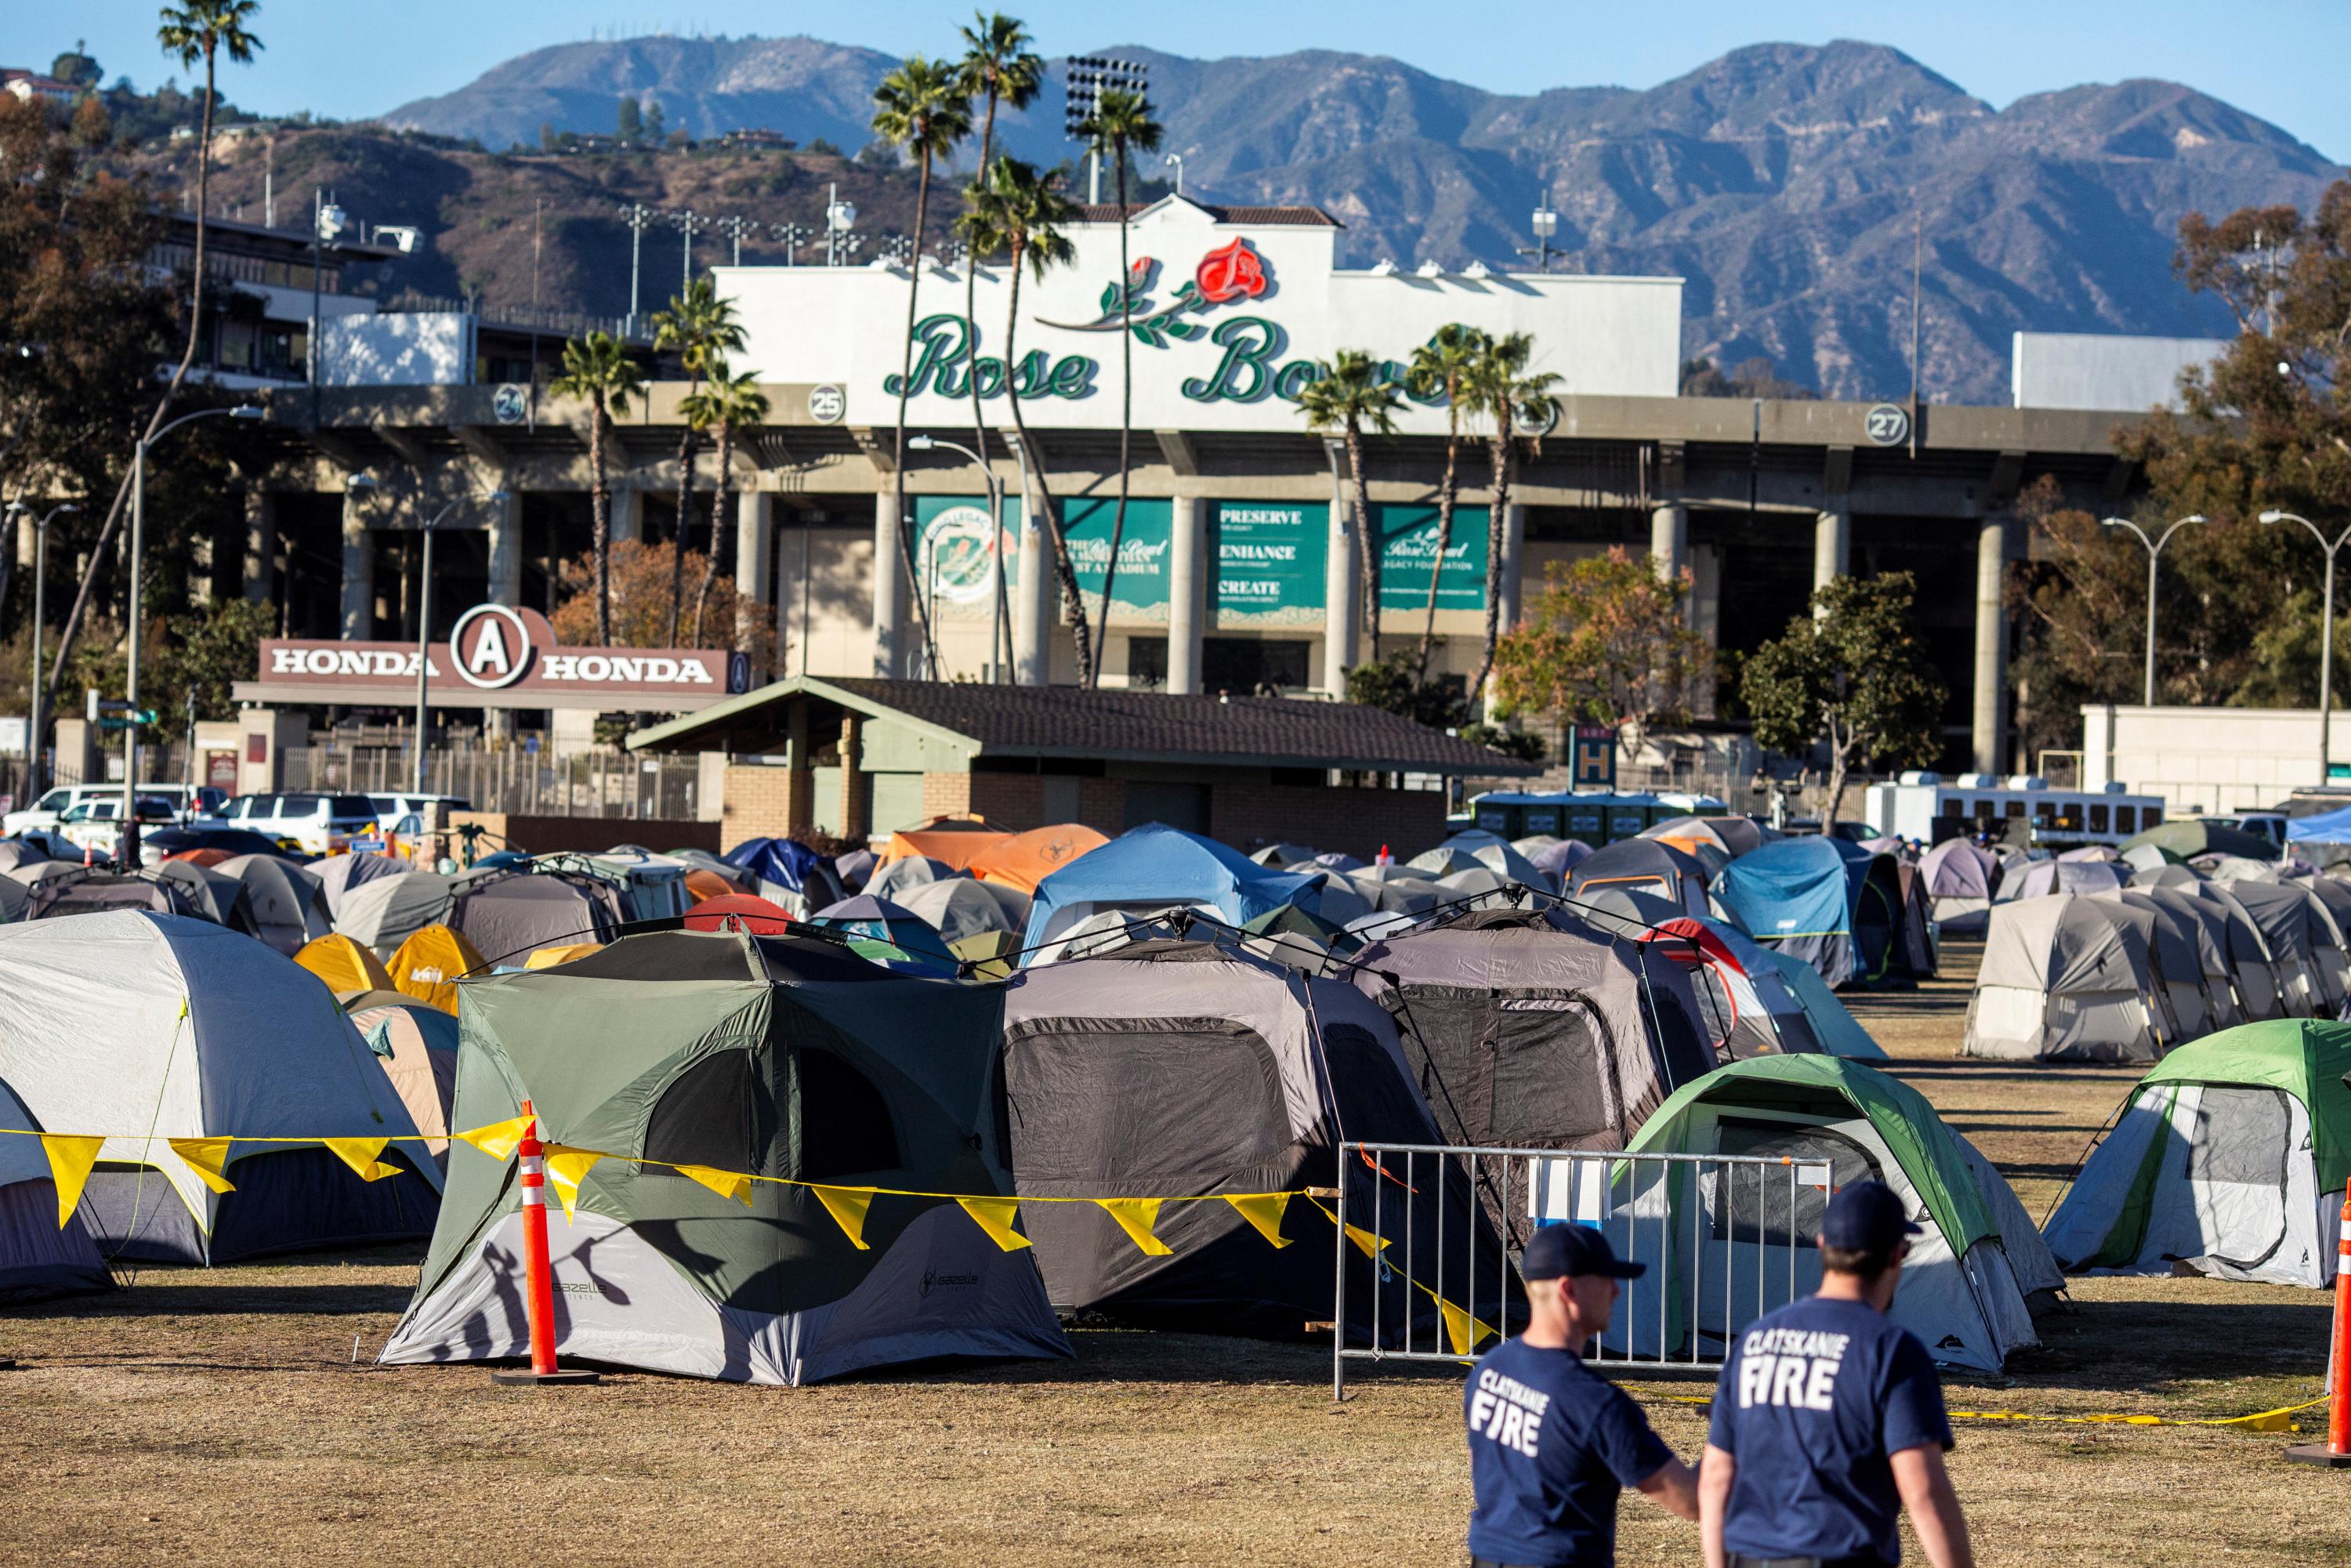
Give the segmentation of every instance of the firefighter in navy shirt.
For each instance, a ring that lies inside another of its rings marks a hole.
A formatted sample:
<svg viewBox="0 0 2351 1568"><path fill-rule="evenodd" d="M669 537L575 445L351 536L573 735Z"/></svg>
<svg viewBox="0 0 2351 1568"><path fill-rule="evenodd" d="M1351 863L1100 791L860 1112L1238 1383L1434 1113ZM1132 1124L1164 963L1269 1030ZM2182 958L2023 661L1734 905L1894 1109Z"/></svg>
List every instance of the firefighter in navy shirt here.
<svg viewBox="0 0 2351 1568"><path fill-rule="evenodd" d="M1892 1568L1899 1560L1898 1516L1906 1506L1928 1558L1935 1568L1972 1568L1967 1527L1942 1458L1954 1441L1932 1361L1918 1339L1886 1318L1917 1224L1908 1221L1900 1198L1884 1184L1869 1180L1844 1188L1829 1202L1818 1239L1824 1272L1819 1293L1762 1316L1741 1333L1718 1383L1699 1486L1707 1568Z"/></svg>
<svg viewBox="0 0 2351 1568"><path fill-rule="evenodd" d="M1622 1391L1587 1368L1581 1357L1591 1339L1607 1329L1621 1280L1640 1277L1646 1265L1618 1260L1601 1231L1571 1223L1540 1228L1524 1251L1521 1269L1531 1306L1528 1327L1479 1360L1465 1391L1465 1415L1476 1501L1467 1542L1475 1568L1607 1568L1613 1562L1619 1490L1633 1487L1661 1507L1685 1519L1698 1519L1694 1474L1652 1430L1640 1410Z"/></svg>

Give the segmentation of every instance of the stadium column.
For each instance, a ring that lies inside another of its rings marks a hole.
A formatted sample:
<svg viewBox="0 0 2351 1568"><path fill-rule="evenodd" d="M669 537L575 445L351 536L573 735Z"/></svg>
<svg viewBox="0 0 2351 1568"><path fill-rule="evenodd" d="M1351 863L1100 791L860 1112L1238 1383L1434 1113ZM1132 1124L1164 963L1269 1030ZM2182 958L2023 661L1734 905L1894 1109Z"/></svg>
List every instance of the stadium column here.
<svg viewBox="0 0 2351 1568"><path fill-rule="evenodd" d="M1523 569L1526 526L1525 507L1512 503L1505 507L1500 537L1501 560L1498 577L1501 602L1499 626L1505 632L1515 628L1522 612L1524 601Z"/></svg>
<svg viewBox="0 0 2351 1568"><path fill-rule="evenodd" d="M1196 695L1201 689L1201 668L1209 570L1206 559L1205 504L1198 497L1179 496L1171 500L1171 538L1169 571L1169 624L1165 690L1172 695Z"/></svg>
<svg viewBox="0 0 2351 1568"><path fill-rule="evenodd" d="M521 495L508 488L503 499L493 498L485 502L489 520L487 530L487 591L491 602L512 608L520 606L522 564L524 545Z"/></svg>
<svg viewBox="0 0 2351 1568"><path fill-rule="evenodd" d="M357 501L360 492L347 488L343 494L341 528L342 559L340 636L346 641L366 640L372 636L374 614L373 542Z"/></svg>
<svg viewBox="0 0 2351 1568"><path fill-rule="evenodd" d="M1650 553L1656 573L1661 581L1674 582L1689 565L1688 529L1688 511L1685 506L1676 503L1657 506L1653 509ZM1690 605L1685 601L1685 620L1688 619Z"/></svg>
<svg viewBox="0 0 2351 1568"><path fill-rule="evenodd" d="M243 590L246 600L256 604L268 602L274 583L274 559L276 552L276 497L256 486L246 490L244 498L246 533L243 560Z"/></svg>
<svg viewBox="0 0 2351 1568"><path fill-rule="evenodd" d="M869 800L863 782L862 765L862 715L852 712L842 716L839 748L841 794L840 804L841 836L854 847L862 848L870 835Z"/></svg>
<svg viewBox="0 0 2351 1568"><path fill-rule="evenodd" d="M901 675L904 610L907 586L892 492L886 486L876 492L874 506L872 625L873 636L872 674L876 678L892 679Z"/></svg>
<svg viewBox="0 0 2351 1568"><path fill-rule="evenodd" d="M2006 770L2005 685L2008 632L2003 596L2008 518L1997 514L1980 521L1978 543L1974 669L1971 736L1973 770L1998 775Z"/></svg>
<svg viewBox="0 0 2351 1568"><path fill-rule="evenodd" d="M773 558L773 528L775 498L772 493L745 488L737 496L733 579L739 595L765 607L776 600ZM737 646L747 646L748 622L737 626Z"/></svg>
<svg viewBox="0 0 2351 1568"><path fill-rule="evenodd" d="M643 492L633 487L614 488L610 495L608 528L610 539L613 544L632 540L641 540L643 536Z"/></svg>
<svg viewBox="0 0 2351 1568"><path fill-rule="evenodd" d="M1347 668L1356 663L1360 623L1359 550L1364 548L1353 512L1343 444L1329 441L1333 479L1326 556L1323 690L1334 696L1345 695Z"/></svg>
<svg viewBox="0 0 2351 1568"><path fill-rule="evenodd" d="M1850 575L1850 513L1841 510L1822 510L1816 517L1814 548L1813 587L1816 591L1838 577ZM1816 619L1823 612L1815 610Z"/></svg>
<svg viewBox="0 0 2351 1568"><path fill-rule="evenodd" d="M1019 685L1042 686L1050 684L1052 609L1058 592L1048 538L1047 498L1027 483L1024 476L1017 559L1012 594L1014 680Z"/></svg>

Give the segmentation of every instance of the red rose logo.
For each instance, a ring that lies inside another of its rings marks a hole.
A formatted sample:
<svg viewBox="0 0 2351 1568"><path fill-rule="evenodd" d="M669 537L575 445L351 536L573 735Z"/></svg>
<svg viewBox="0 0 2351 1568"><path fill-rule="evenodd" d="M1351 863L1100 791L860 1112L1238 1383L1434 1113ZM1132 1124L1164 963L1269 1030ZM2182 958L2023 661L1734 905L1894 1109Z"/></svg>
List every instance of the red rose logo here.
<svg viewBox="0 0 2351 1568"><path fill-rule="evenodd" d="M1263 263L1244 236L1209 252L1200 262L1195 277L1201 297L1210 303L1220 304L1246 297L1252 298L1264 295L1268 286Z"/></svg>

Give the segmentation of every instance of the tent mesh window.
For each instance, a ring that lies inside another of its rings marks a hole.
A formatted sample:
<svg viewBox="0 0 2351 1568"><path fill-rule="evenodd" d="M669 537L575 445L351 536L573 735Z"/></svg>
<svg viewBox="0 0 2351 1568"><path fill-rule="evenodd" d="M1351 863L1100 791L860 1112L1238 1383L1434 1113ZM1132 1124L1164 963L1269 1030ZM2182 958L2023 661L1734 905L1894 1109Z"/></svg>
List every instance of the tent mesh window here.
<svg viewBox="0 0 2351 1568"><path fill-rule="evenodd" d="M758 1172L759 1152L754 1132L755 1077L748 1051L727 1049L695 1064L679 1076L653 1104L648 1117L644 1145L645 1158L679 1165L698 1165L728 1171Z"/></svg>
<svg viewBox="0 0 2351 1568"><path fill-rule="evenodd" d="M1613 1060L1598 1034L1587 1007L1579 998L1505 998L1495 1010L1489 1037L1492 1110L1489 1137L1500 1144L1573 1142L1612 1131L1620 1120Z"/></svg>
<svg viewBox="0 0 2351 1568"><path fill-rule="evenodd" d="M2200 1092L2196 1135L2189 1143L2185 1174L2191 1184L2231 1185L2260 1188L2283 1199L2288 1186L2287 1161L2294 1121L2288 1095L2278 1089L2207 1084ZM2241 1269L2254 1269L2269 1260L2287 1238L2286 1216L2282 1201L2276 1208L2276 1228L2265 1239L2258 1234L2249 1239L2260 1244L2238 1249L2253 1254L2245 1258L2213 1255L2216 1260Z"/></svg>
<svg viewBox="0 0 2351 1568"><path fill-rule="evenodd" d="M1783 1172L1766 1170L1758 1180L1755 1167L1736 1166L1709 1169L1699 1179L1715 1240L1793 1245L1806 1249L1814 1249L1830 1192L1798 1180L1792 1186ZM1829 1165L1835 1189L1864 1180L1883 1180L1883 1172L1873 1155L1855 1141L1825 1127L1725 1115L1719 1120L1715 1152L1724 1155L1787 1158L1800 1165Z"/></svg>
<svg viewBox="0 0 2351 1568"><path fill-rule="evenodd" d="M886 1099L871 1080L841 1055L826 1049L803 1047L798 1054L801 1124L800 1179L817 1180L900 1167L901 1162L897 1136Z"/></svg>
<svg viewBox="0 0 2351 1568"><path fill-rule="evenodd" d="M1008 1094L1019 1143L1019 1175L1024 1190L1060 1187L1104 1196L1146 1184L1208 1181L1275 1161L1291 1142L1279 1067L1270 1048L1254 1030L1226 1019L1175 1017L1162 1019L1045 1019L1024 1020L1008 1032Z"/></svg>

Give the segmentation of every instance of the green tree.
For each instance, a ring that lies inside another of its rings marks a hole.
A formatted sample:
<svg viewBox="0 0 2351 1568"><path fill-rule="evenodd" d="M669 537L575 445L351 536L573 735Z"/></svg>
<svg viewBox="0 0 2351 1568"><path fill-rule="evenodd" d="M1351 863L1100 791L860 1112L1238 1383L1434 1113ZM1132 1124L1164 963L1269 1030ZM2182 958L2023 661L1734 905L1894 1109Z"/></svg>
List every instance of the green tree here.
<svg viewBox="0 0 2351 1568"><path fill-rule="evenodd" d="M712 361L707 367L708 385L686 398L683 410L687 418L716 432L716 484L714 497L710 543L702 577L695 597L691 646L702 647L705 613L717 572L731 477L734 441L737 433L758 427L770 413L770 403L749 371L734 376L724 361ZM749 652L748 628L737 625L737 649Z"/></svg>
<svg viewBox="0 0 2351 1568"><path fill-rule="evenodd" d="M1548 565L1543 590L1520 624L1499 639L1493 673L1499 706L1505 711L1532 710L1567 720L1647 729L1687 718L1711 664L1705 639L1687 624L1686 612L1692 580L1687 568L1674 580L1661 578L1656 558L1615 547L1602 554Z"/></svg>
<svg viewBox="0 0 2351 1568"><path fill-rule="evenodd" d="M561 371L549 385L554 395L587 401L590 411L590 443L596 631L599 645L610 645L611 627L611 591L610 516L611 493L605 458L612 414L627 413L633 399L643 391L643 374L616 338L599 330L565 343Z"/></svg>
<svg viewBox="0 0 2351 1568"><path fill-rule="evenodd" d="M666 138L665 116L662 103L656 99L645 103L643 113L643 132L641 141L643 145L657 148L663 144Z"/></svg>
<svg viewBox="0 0 2351 1568"><path fill-rule="evenodd" d="M1915 583L1909 573L1891 573L1871 578L1837 577L1813 591L1811 615L1793 618L1781 637L1761 646L1743 663L1740 694L1753 718L1756 739L1768 749L1800 758L1825 742L1830 760L1823 822L1838 821L1849 770L1858 764L1918 765L1931 760L1937 750L1936 726L1946 694L1912 628Z"/></svg>
<svg viewBox="0 0 2351 1568"><path fill-rule="evenodd" d="M1097 152L1113 161L1119 216L1119 294L1121 324L1122 387L1118 498L1103 580L1098 643L1106 647L1108 621L1129 499L1131 467L1134 333L1131 311L1136 290L1129 258L1128 156L1132 151L1153 152L1161 144L1162 128L1152 117L1143 94L1117 88L1099 90L1092 114L1080 125L1080 133ZM1096 672L1088 670L1082 682L1089 688L1095 684Z"/></svg>
<svg viewBox="0 0 2351 1568"><path fill-rule="evenodd" d="M1490 340L1481 329L1458 323L1447 323L1413 352L1407 370L1407 386L1416 398L1442 397L1447 408L1446 457L1439 495L1437 548L1432 559L1425 625L1418 654L1423 674L1435 643L1435 624L1443 562L1451 539L1453 517L1458 496L1458 455L1465 392L1469 375L1489 347Z"/></svg>
<svg viewBox="0 0 2351 1568"><path fill-rule="evenodd" d="M682 572L690 540L694 469L699 436L707 426L695 419L691 411L704 378L726 355L741 351L747 340L732 301L718 297L709 277L695 279L681 296L673 297L668 308L654 314L655 347L677 351L688 376L687 415L682 420L677 461L677 530L680 549L672 554L673 568ZM673 583L669 632L674 646L683 612L683 577ZM713 559L716 552L714 523Z"/></svg>
<svg viewBox="0 0 2351 1568"><path fill-rule="evenodd" d="M918 176L914 223L908 262L908 292L892 469L892 520L906 580L906 588L927 653L927 667L936 675L938 662L929 607L924 601L904 503L906 409L911 392L912 356L932 169L970 131L970 110L955 67L917 56L908 58L876 87L872 128L877 136L916 163ZM893 663L903 657L900 649L889 650ZM903 666L883 673L903 674Z"/></svg>
<svg viewBox="0 0 2351 1568"><path fill-rule="evenodd" d="M1067 538L1035 444L1029 439L1014 369L1018 364L1017 332L1023 269L1041 282L1052 267L1070 265L1075 250L1063 230L1076 217L1076 207L1060 188L1058 173L1041 173L1033 165L999 156L964 222L964 233L974 256L1003 255L1008 258L1008 278L1004 359L1007 405L1034 478L1035 494L1025 498L1024 509L1044 525L1065 609L1073 622L1080 668L1091 667L1092 654L1089 628Z"/></svg>
<svg viewBox="0 0 2351 1568"><path fill-rule="evenodd" d="M1033 41L1022 23L1000 14L975 15L975 25L960 29L967 50L958 66L959 86L967 99L979 99L984 105L978 152L974 176L965 192L967 219L982 201L994 157L993 136L998 105L1017 110L1027 109L1043 87L1044 61L1030 48ZM984 255L995 255L972 245L966 270L965 318L970 336L969 352L975 368L979 355L979 328L976 313L977 264ZM969 378L977 451L985 455L988 449L979 377ZM967 227L964 233L967 246L972 238Z"/></svg>
<svg viewBox="0 0 2351 1568"><path fill-rule="evenodd" d="M638 145L644 138L644 120L642 107L635 96L624 95L618 99L616 119L615 140L620 146L626 148Z"/></svg>
<svg viewBox="0 0 2351 1568"><path fill-rule="evenodd" d="M1301 392L1298 408L1314 432L1343 433L1349 470L1351 505L1358 544L1363 622L1368 639L1366 659L1379 659L1379 560L1382 541L1374 537L1370 517L1363 437L1366 428L1381 434L1393 434L1395 418L1403 404L1397 388L1384 378L1373 355L1364 350L1339 350L1331 361L1317 364L1317 377Z"/></svg>
<svg viewBox="0 0 2351 1568"><path fill-rule="evenodd" d="M1494 662L1499 640L1504 534L1520 428L1522 424L1538 432L1549 429L1557 419L1557 374L1527 371L1532 353L1532 338L1522 332L1487 340L1463 378L1472 405L1492 426L1489 438L1491 472L1481 663L1470 689L1481 692Z"/></svg>

